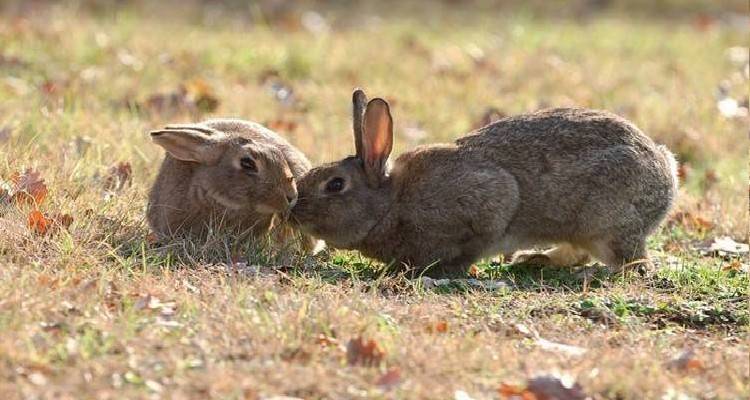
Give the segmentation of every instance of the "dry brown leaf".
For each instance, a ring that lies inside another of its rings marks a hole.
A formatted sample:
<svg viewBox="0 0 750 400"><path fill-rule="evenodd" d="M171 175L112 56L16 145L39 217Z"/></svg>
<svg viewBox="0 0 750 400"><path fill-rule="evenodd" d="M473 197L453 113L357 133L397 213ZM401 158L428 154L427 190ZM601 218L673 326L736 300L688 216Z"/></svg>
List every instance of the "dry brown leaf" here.
<svg viewBox="0 0 750 400"><path fill-rule="evenodd" d="M448 324L446 321L442 320L433 324L429 324L426 328L427 332L430 333L446 333L448 330Z"/></svg>
<svg viewBox="0 0 750 400"><path fill-rule="evenodd" d="M685 162L683 162L678 165L677 175L680 181L683 182L688 179L688 178L692 172L692 168Z"/></svg>
<svg viewBox="0 0 750 400"><path fill-rule="evenodd" d="M38 205L42 203L46 197L48 190L40 173L31 169L27 169L22 173L15 172L10 178L13 185L11 196L11 201L17 204L31 204Z"/></svg>
<svg viewBox="0 0 750 400"><path fill-rule="evenodd" d="M380 376L375 384L383 390L389 390L394 387L401 383L401 373L399 368L395 367L389 369L381 376Z"/></svg>
<svg viewBox="0 0 750 400"><path fill-rule="evenodd" d="M699 215L696 215L688 211L679 211L670 216L668 221L668 225L673 226L679 226L686 230L702 232L704 233L710 231L714 228L714 224L707 219Z"/></svg>
<svg viewBox="0 0 750 400"><path fill-rule="evenodd" d="M158 237L154 232L150 232L150 233L146 235L145 240L147 244L152 245L157 244L158 242Z"/></svg>
<svg viewBox="0 0 750 400"><path fill-rule="evenodd" d="M524 387L502 383L498 390L501 399L512 400L585 400L589 398L583 391L580 385L575 382L565 382L558 377L546 375L529 379Z"/></svg>
<svg viewBox="0 0 750 400"><path fill-rule="evenodd" d="M697 355L693 349L687 349L681 353L675 358L671 360L668 364L668 368L674 370L682 372L701 372L705 370L705 367L703 363L697 356Z"/></svg>
<svg viewBox="0 0 750 400"><path fill-rule="evenodd" d="M36 210L32 210L28 216L28 223L29 229L38 234L42 235L46 234L51 226L51 221L46 218L40 211Z"/></svg>
<svg viewBox="0 0 750 400"><path fill-rule="evenodd" d="M119 191L128 186L132 183L132 165L128 162L118 162L118 163L110 167L104 182L105 188L112 191Z"/></svg>
<svg viewBox="0 0 750 400"><path fill-rule="evenodd" d="M172 114L180 112L187 112L191 113L204 112L211 112L217 109L220 103L209 84L203 79L198 78L188 81L180 85L175 91L163 93L156 93L150 96L142 103L135 103L136 109L144 109L151 112L161 114ZM125 104L132 105L132 101L125 100Z"/></svg>
<svg viewBox="0 0 750 400"><path fill-rule="evenodd" d="M537 400L536 396L532 393L528 391L524 388L516 385L512 385L504 383L501 383L500 387L498 388L498 392L501 398L501 399L514 400Z"/></svg>
<svg viewBox="0 0 750 400"><path fill-rule="evenodd" d="M71 215L58 213L50 217L45 216L41 211L35 209L30 212L28 216L28 223L29 229L38 234L43 235L53 232L61 228L67 228L73 223L73 218Z"/></svg>
<svg viewBox="0 0 750 400"><path fill-rule="evenodd" d="M184 83L182 87L188 101L192 103L197 109L203 112L211 112L217 109L219 104L219 100L214 93L213 88L204 80L200 78L196 78Z"/></svg>
<svg viewBox="0 0 750 400"><path fill-rule="evenodd" d="M372 339L365 341L361 336L350 340L347 346L347 360L349 365L375 366L381 363L385 354L378 344Z"/></svg>

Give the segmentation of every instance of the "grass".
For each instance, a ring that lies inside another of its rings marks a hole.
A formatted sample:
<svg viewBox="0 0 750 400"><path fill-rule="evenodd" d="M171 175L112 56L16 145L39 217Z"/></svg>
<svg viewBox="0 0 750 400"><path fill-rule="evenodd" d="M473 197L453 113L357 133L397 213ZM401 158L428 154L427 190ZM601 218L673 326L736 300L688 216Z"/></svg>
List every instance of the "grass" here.
<svg viewBox="0 0 750 400"><path fill-rule="evenodd" d="M300 23L301 8L250 8L235 4L210 9L195 1L178 7L84 1L50 5L7 3L0 9L0 179L10 181L12 174L32 167L44 177L50 193L39 207L47 215L70 213L73 223L42 236L27 228L28 207L4 201L0 215L0 398L266 398L277 394L305 398L452 398L459 389L476 399L498 398L501 383L522 385L540 373L572 377L593 399L694 398L736 399L750 396L748 273L729 259L703 255L694 247L721 235L747 243L747 118L724 117L716 108L718 85L736 99L747 99L747 60L729 60L726 49L747 45L747 22L733 25L729 11L742 11L746 4L695 1L674 5L668 1L630 13L625 1L589 13L580 1L555 11L543 2L472 8L391 5L381 11L371 4L318 8L329 29ZM225 237L214 237L207 243L152 244L144 219L145 197L163 154L144 133L166 123L220 116L238 116L268 124L286 136L317 164L350 154L349 94L356 85L390 100L396 124L396 154L418 144L452 140L475 126L489 107L510 115L548 106L576 105L609 109L628 117L656 140L672 148L686 167L676 212L649 244L660 268L645 275L608 276L601 272L585 283L571 271L510 266L500 260L484 260L476 266L480 277L507 282L497 290L482 290L463 280L435 287L382 272L382 267L349 251L291 258ZM374 339L385 355L372 366L348 365L346 348L351 338ZM180 84L188 89L182 105L158 108L148 98L158 93L177 93ZM112 184L111 165L127 161L133 173L120 188ZM580 356L540 345L538 338L587 349ZM389 370L400 377L393 386L376 384ZM691 348L693 362L681 367L672 361Z"/></svg>

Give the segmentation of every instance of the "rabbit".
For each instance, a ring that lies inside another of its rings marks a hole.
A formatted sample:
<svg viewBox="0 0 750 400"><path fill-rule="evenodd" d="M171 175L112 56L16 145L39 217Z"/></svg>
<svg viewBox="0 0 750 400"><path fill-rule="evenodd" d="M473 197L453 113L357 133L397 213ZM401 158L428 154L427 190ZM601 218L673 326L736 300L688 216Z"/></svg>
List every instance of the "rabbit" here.
<svg viewBox="0 0 750 400"><path fill-rule="evenodd" d="M274 132L256 123L235 119L217 119L195 124L169 125L162 129L150 132L151 140L166 150L166 155L149 195L147 210L147 219L152 230L161 238L185 235L202 235L218 224L257 236L268 232L276 216L287 213L298 199L296 180L312 166L305 155ZM312 239L304 238L305 247L312 246Z"/></svg>
<svg viewBox="0 0 750 400"><path fill-rule="evenodd" d="M368 102L363 90L353 92L353 126L356 155L311 169L298 182L299 200L290 213L303 231L325 240L330 247L359 250L364 255L388 263L407 266L412 273L435 277L464 275L472 262L498 254L516 254L514 263L562 266L580 266L592 256L604 263L613 274L647 261L646 238L657 228L671 208L678 189L675 157L664 147L656 144L633 124L607 111L567 108L550 109L524 115L503 118L468 134L452 143L421 146L399 155L390 171L386 164L393 144L393 124L388 103L378 97ZM544 246L557 246L547 251L518 252Z"/></svg>

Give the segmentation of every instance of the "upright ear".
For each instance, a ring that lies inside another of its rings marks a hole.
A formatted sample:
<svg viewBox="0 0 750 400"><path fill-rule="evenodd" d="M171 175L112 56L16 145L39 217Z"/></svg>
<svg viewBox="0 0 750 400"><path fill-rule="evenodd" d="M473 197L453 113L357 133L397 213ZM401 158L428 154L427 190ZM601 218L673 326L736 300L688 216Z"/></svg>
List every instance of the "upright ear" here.
<svg viewBox="0 0 750 400"><path fill-rule="evenodd" d="M365 92L358 88L354 90L352 97L353 113L352 117L353 131L356 154L357 158L362 158L362 148L363 126L363 120L366 104L367 106L367 100Z"/></svg>
<svg viewBox="0 0 750 400"><path fill-rule="evenodd" d="M150 136L154 142L162 147L173 157L179 160L208 164L215 162L220 154L219 144L224 135L217 131L213 131L207 128L203 127L184 125L177 126L168 126L164 129L150 132Z"/></svg>
<svg viewBox="0 0 750 400"><path fill-rule="evenodd" d="M386 164L392 148L393 138L393 125L388 103L384 99L377 98L370 101L367 105L364 117L363 126L362 149L362 159L364 163L364 168L369 182L371 186L378 186L385 177L386 171Z"/></svg>

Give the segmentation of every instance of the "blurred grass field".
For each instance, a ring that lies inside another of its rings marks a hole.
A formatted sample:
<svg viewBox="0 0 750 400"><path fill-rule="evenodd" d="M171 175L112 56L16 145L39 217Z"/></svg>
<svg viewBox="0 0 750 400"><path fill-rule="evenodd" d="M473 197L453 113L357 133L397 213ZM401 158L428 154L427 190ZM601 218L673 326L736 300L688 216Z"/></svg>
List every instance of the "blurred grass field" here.
<svg viewBox="0 0 750 400"><path fill-rule="evenodd" d="M144 1L0 2L0 362L0 398L267 398L278 394L303 398L508 398L502 384L524 387L532 376L547 375L575 380L592 399L733 399L750 397L748 259L703 250L718 237L748 242L748 4L738 1L580 1L566 3L501 1L371 2L148 2ZM671 147L681 163L682 190L676 210L649 245L660 268L643 276L600 276L583 283L570 271L510 267L501 260L484 260L475 271L481 278L505 282L500 289L484 290L459 281L433 288L404 278L382 275L378 265L347 251L285 261L227 237L208 243L153 244L144 218L146 193L164 153L147 139L146 131L170 123L231 116L258 121L280 132L318 164L351 154L350 93L356 85L391 102L395 121L395 155L418 144L453 140L490 119L555 106L602 107L627 117L654 139ZM15 174L35 170L46 182L47 196L34 206L10 198ZM356 337L375 340L382 354L370 348L373 365L349 365L347 344ZM33 208L68 225L42 233L28 219ZM540 339L581 347L585 352L545 345Z"/></svg>

